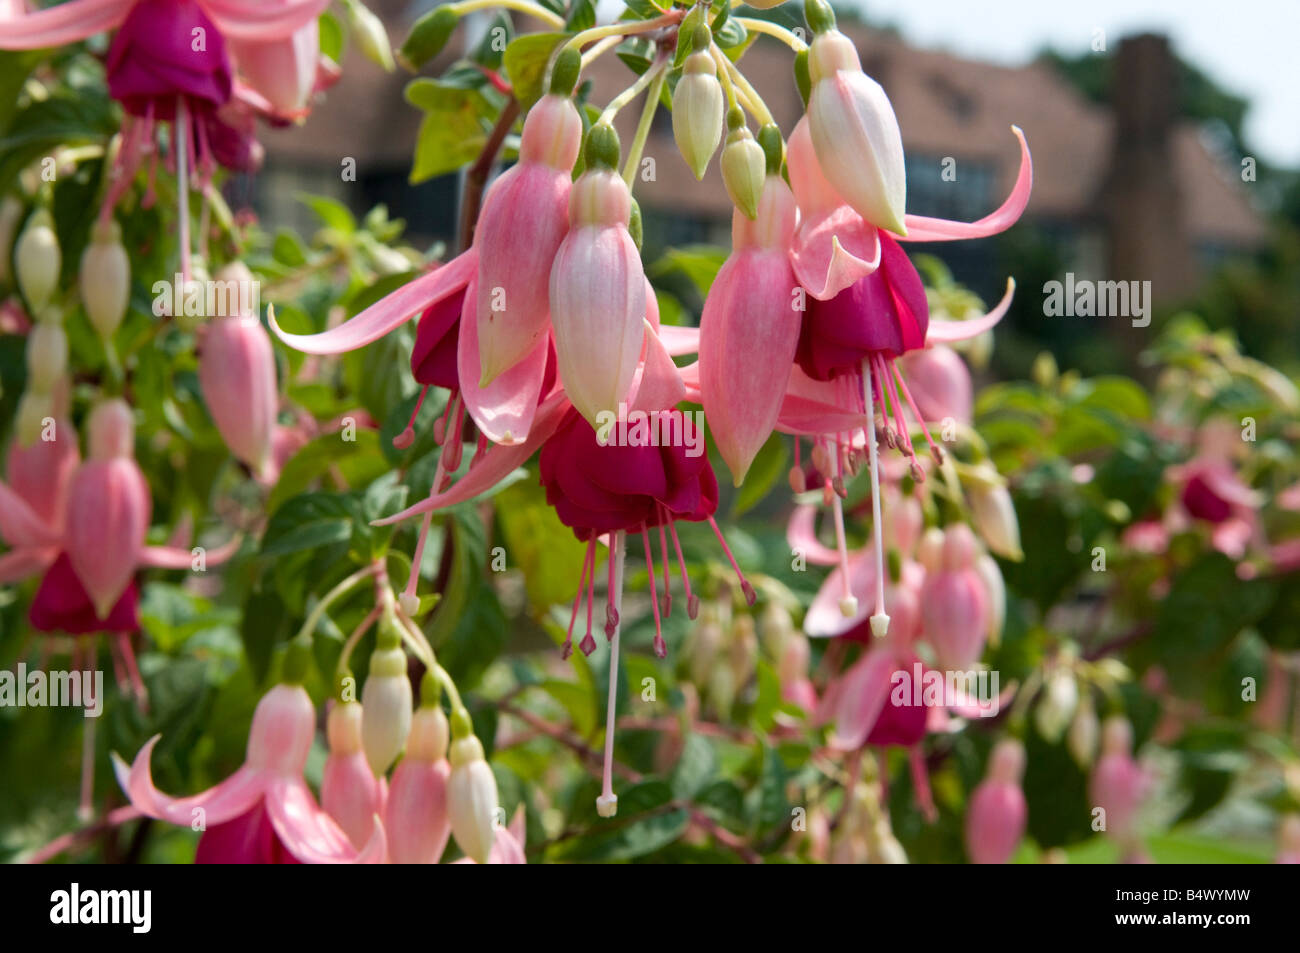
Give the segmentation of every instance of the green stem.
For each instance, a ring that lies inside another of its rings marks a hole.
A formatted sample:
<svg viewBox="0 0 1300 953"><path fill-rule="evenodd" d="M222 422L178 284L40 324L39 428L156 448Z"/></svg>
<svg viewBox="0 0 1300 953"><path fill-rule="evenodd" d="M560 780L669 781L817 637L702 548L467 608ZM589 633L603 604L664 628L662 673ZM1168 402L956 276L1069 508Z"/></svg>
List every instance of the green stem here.
<svg viewBox="0 0 1300 953"><path fill-rule="evenodd" d="M618 112L638 95L650 84L662 75L664 60L658 60L639 76L636 81L624 90L610 102L599 118L600 123L612 123Z"/></svg>
<svg viewBox="0 0 1300 953"><path fill-rule="evenodd" d="M736 17L735 20L751 32L764 33L779 39L797 53L807 49L808 45L791 31L773 22L754 18L742 17Z"/></svg>
<svg viewBox="0 0 1300 953"><path fill-rule="evenodd" d="M679 23L685 14L685 10L675 9L663 15L649 20L637 21L623 21L605 26L592 28L582 31L556 47L547 64L542 89L549 89L555 64L561 52L568 48L579 49L585 44L611 37L623 37L651 31Z"/></svg>
<svg viewBox="0 0 1300 953"><path fill-rule="evenodd" d="M728 75L735 85L748 110L755 118L760 127L774 122L773 116L761 97L729 58L716 46L712 47L715 59L719 65Z"/></svg>
<svg viewBox="0 0 1300 953"><path fill-rule="evenodd" d="M540 5L526 0L463 0L461 2L450 5L451 9L458 14L464 14L486 9L503 8L512 9L529 15L544 22L550 26L561 30L565 25L564 18Z"/></svg>
<svg viewBox="0 0 1300 953"><path fill-rule="evenodd" d="M630 148L623 172L623 179L631 190L640 159L650 131L655 113L660 101L661 91L667 75L667 59L658 62L646 72L656 74L650 83L642 113Z"/></svg>
<svg viewBox="0 0 1300 953"><path fill-rule="evenodd" d="M373 564L362 568L345 578L325 594L317 603L307 617L297 634L297 638L309 640L317 625L331 604L362 581L374 575L377 570L377 566Z"/></svg>

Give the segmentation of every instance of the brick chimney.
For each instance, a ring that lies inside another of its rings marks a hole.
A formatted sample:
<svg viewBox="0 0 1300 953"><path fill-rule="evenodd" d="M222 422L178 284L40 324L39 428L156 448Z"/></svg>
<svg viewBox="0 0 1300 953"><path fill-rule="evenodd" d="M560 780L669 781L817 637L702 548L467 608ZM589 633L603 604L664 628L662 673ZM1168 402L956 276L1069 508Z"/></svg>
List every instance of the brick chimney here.
<svg viewBox="0 0 1300 953"><path fill-rule="evenodd" d="M1152 297L1157 301L1176 299L1194 288L1195 272L1190 239L1183 214L1184 204L1174 151L1174 132L1177 119L1178 68L1165 35L1143 34L1123 39L1116 55L1111 94L1115 134L1109 170L1101 190L1101 209L1107 232L1109 279L1152 281Z"/></svg>

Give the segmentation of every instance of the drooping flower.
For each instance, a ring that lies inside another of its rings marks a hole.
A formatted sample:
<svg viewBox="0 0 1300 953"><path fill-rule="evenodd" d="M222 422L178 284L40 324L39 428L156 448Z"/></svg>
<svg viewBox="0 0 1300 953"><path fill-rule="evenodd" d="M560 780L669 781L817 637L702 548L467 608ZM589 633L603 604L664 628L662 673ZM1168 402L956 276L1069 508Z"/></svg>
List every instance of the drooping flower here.
<svg viewBox="0 0 1300 953"><path fill-rule="evenodd" d="M569 229L569 200L572 169L581 143L582 123L568 90L543 97L528 113L520 143L520 161L499 178L486 195L475 229L474 242L478 252L476 321L482 379L466 383L486 385L545 343L550 318L549 291L552 264Z"/></svg>
<svg viewBox="0 0 1300 953"><path fill-rule="evenodd" d="M967 811L965 832L967 853L975 864L1004 864L1010 859L1024 834L1028 811L1021 785L1025 759L1023 746L1018 741L1008 738L998 743L990 757L987 776L973 791Z"/></svg>
<svg viewBox="0 0 1300 953"><path fill-rule="evenodd" d="M768 172L755 218L751 219L738 209L733 212L733 250L716 277L706 298L701 321L700 386L705 415L720 453L731 469L736 486L742 483L751 463L775 427L799 338L800 316L797 281L787 258L796 218L793 195L779 175L781 156L779 138L768 157Z"/></svg>
<svg viewBox="0 0 1300 953"><path fill-rule="evenodd" d="M1103 725L1100 755L1090 776L1088 792L1092 805L1103 809L1106 834L1127 853L1132 853L1138 848L1136 824L1137 812L1149 786L1146 773L1132 756L1132 727L1126 718L1117 715L1107 719Z"/></svg>
<svg viewBox="0 0 1300 953"><path fill-rule="evenodd" d="M330 752L322 771L321 792L321 807L337 822L357 850L363 849L371 834L375 815L384 816L388 792L387 781L372 772L362 747L362 710L360 704L355 701L337 704L331 709L327 718L327 736Z"/></svg>
<svg viewBox="0 0 1300 953"><path fill-rule="evenodd" d="M433 692L432 677L427 675L421 691L422 705L413 718L405 755L394 772L385 815L385 826L389 841L390 859L395 863L436 863L445 850L451 831L448 809L448 786L452 770L447 759L449 726Z"/></svg>
<svg viewBox="0 0 1300 953"><path fill-rule="evenodd" d="M188 827L201 820L210 844L200 850L200 858L228 862L256 862L288 856L305 863L382 862L386 852L383 826L375 824L371 838L360 852L352 846L345 831L318 805L302 776L315 733L315 712L309 696L300 684L280 683L263 697L255 711L244 765L229 778L209 790L185 798L172 798L155 789L150 773L150 755L160 736L154 736L141 750L130 767L114 753L114 766L118 781L134 806L147 816ZM306 658L296 663L305 669ZM296 645L290 652L304 650Z"/></svg>
<svg viewBox="0 0 1300 953"><path fill-rule="evenodd" d="M646 283L640 254L629 231L632 195L616 169L619 156L618 138L611 125L601 123L592 128L585 147L586 170L570 191L569 228L553 260L549 296L559 373L569 400L590 423L597 424L602 413L614 414L627 399L642 350L647 312Z"/></svg>

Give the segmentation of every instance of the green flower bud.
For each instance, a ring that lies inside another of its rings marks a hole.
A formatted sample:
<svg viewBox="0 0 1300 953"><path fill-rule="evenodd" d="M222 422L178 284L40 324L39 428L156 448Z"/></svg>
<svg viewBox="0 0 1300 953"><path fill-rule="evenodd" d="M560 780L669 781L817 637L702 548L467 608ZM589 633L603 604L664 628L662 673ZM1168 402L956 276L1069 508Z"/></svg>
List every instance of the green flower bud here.
<svg viewBox="0 0 1300 953"><path fill-rule="evenodd" d="M724 185L733 203L750 219L755 219L765 180L766 157L762 148L755 140L749 130L742 126L729 134L720 162Z"/></svg>
<svg viewBox="0 0 1300 953"><path fill-rule="evenodd" d="M97 225L81 259L79 273L79 287L82 300L88 318L102 340L109 340L120 325L127 310L130 288L130 263L125 249L122 244L120 226L112 220L106 223Z"/></svg>
<svg viewBox="0 0 1300 953"><path fill-rule="evenodd" d="M397 60L405 69L414 72L438 55L443 49L459 22L459 14L448 6L441 6L418 19L397 54Z"/></svg>
<svg viewBox="0 0 1300 953"><path fill-rule="evenodd" d="M40 209L32 214L17 241L14 252L15 273L20 290L33 314L43 309L50 299L56 287L61 267L61 251L55 231L52 217L46 209Z"/></svg>
<svg viewBox="0 0 1300 953"><path fill-rule="evenodd" d="M672 117L674 138L681 154L698 179L702 179L709 162L721 139L724 113L724 94L716 74L716 65L708 52L695 52L686 59L682 75L673 94Z"/></svg>

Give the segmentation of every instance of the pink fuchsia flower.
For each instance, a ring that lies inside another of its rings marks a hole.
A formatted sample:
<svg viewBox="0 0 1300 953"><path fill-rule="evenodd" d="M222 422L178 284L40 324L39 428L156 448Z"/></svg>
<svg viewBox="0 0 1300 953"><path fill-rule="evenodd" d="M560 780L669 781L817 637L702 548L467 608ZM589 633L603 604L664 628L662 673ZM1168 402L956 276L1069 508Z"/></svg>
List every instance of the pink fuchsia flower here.
<svg viewBox="0 0 1300 953"><path fill-rule="evenodd" d="M769 157L769 169L754 220L737 208L732 215L733 250L716 277L707 295L701 320L700 387L705 415L718 450L731 469L736 486L741 485L752 461L776 426L799 337L801 311L796 292L798 284L787 258L797 215L793 195L779 175L779 145Z"/></svg>
<svg viewBox="0 0 1300 953"><path fill-rule="evenodd" d="M927 572L921 592L922 635L933 649L938 667L951 670L966 670L979 659L989 633L990 617L986 585L974 565L979 552L974 535L965 524L953 524L943 534L942 545L929 550L921 557Z"/></svg>
<svg viewBox="0 0 1300 953"><path fill-rule="evenodd" d="M880 262L879 231L845 203L824 176L814 150L807 116L797 124L789 139L787 161L790 182L800 213L800 221L791 250L791 263L802 286L816 299L829 299L875 270Z"/></svg>
<svg viewBox="0 0 1300 953"><path fill-rule="evenodd" d="M810 46L808 62L811 85L807 116L812 140L827 179L847 201L871 225L905 235L904 214L906 187L902 138L892 106L880 85L864 74L854 43L835 29L835 17L826 3L812 2L806 8L815 36Z"/></svg>
<svg viewBox="0 0 1300 953"><path fill-rule="evenodd" d="M571 97L552 92L532 107L525 122L520 144L520 161L498 179L487 194L475 228L474 243L479 252L475 311L482 379L471 382L486 385L523 360L540 345L544 345L550 321L549 292L552 265L569 229L571 173L582 140L582 123Z"/></svg>
<svg viewBox="0 0 1300 953"><path fill-rule="evenodd" d="M589 132L585 150L587 169L570 191L569 230L554 258L548 292L560 377L569 401L594 427L603 413L615 414L628 397L643 348L647 306L645 277L639 251L628 230L631 212L631 192L616 170L619 154L618 138L611 125L599 124Z"/></svg>
<svg viewBox="0 0 1300 953"><path fill-rule="evenodd" d="M1103 724L1100 754L1089 781L1089 795L1093 805L1104 810L1105 830L1108 836L1119 844L1122 850L1129 851L1136 847L1136 818L1138 809L1147 791L1148 779L1146 773L1132 757L1132 729L1129 721L1121 716L1112 716Z"/></svg>
<svg viewBox="0 0 1300 953"><path fill-rule="evenodd" d="M270 339L256 314L245 313L219 316L204 326L198 372L205 402L219 432L235 457L249 466L255 477L264 478L273 465L272 444L279 402L275 359ZM237 264L218 272L217 281L252 283L247 267Z"/></svg>
<svg viewBox="0 0 1300 953"><path fill-rule="evenodd" d="M232 39L229 48L238 76L269 108L262 110L278 119L291 120L305 114L310 96L319 86L322 56L320 50L318 21L313 17L288 35L270 39ZM261 5L267 11L292 9L298 0L271 0Z"/></svg>
<svg viewBox="0 0 1300 953"><path fill-rule="evenodd" d="M151 500L148 486L134 458L134 425L130 408L121 400L109 400L94 408L88 422L89 458L78 467L70 491L65 544L73 568L90 596L98 617L104 619L129 585L141 557L150 520Z"/></svg>
<svg viewBox="0 0 1300 953"><path fill-rule="evenodd" d="M281 683L264 696L255 710L244 766L219 785L191 797L171 798L154 788L149 767L150 755L160 736L152 737L129 767L114 753L114 766L118 781L133 805L145 815L177 825L191 826L200 819L206 828L200 843L200 858L218 862L267 862L290 857L302 863L382 862L386 851L383 827L375 822L372 836L360 852L352 846L346 833L318 806L302 775L315 733L315 711L307 692L298 684ZM305 657L296 664L306 667ZM304 652L300 645L290 651Z"/></svg>
<svg viewBox="0 0 1300 953"><path fill-rule="evenodd" d="M1261 497L1241 480L1232 464L1225 458L1203 455L1173 470L1171 474L1181 485L1179 501L1183 510L1189 517L1210 525L1211 540L1214 548L1234 559L1243 557L1250 542L1256 534Z"/></svg>
<svg viewBox="0 0 1300 953"><path fill-rule="evenodd" d="M448 809L448 785L452 770L447 759L449 731L448 722L431 690L433 678L426 676L422 692L423 704L414 716L404 756L394 772L385 815L385 823L391 862L435 864L445 851L451 831Z"/></svg>
<svg viewBox="0 0 1300 953"><path fill-rule="evenodd" d="M345 833L354 848L362 851L371 836L376 816L384 816L388 790L387 781L372 772L362 749L361 727L362 719L361 706L355 702L335 704L327 717L327 734L329 753L322 772L321 791L321 806Z"/></svg>
<svg viewBox="0 0 1300 953"><path fill-rule="evenodd" d="M998 743L990 757L987 776L976 788L972 795L967 812L965 829L967 853L974 864L1002 864L1009 861L1024 834L1028 811L1021 785L1025 760L1024 748L1019 741L1007 738Z"/></svg>

